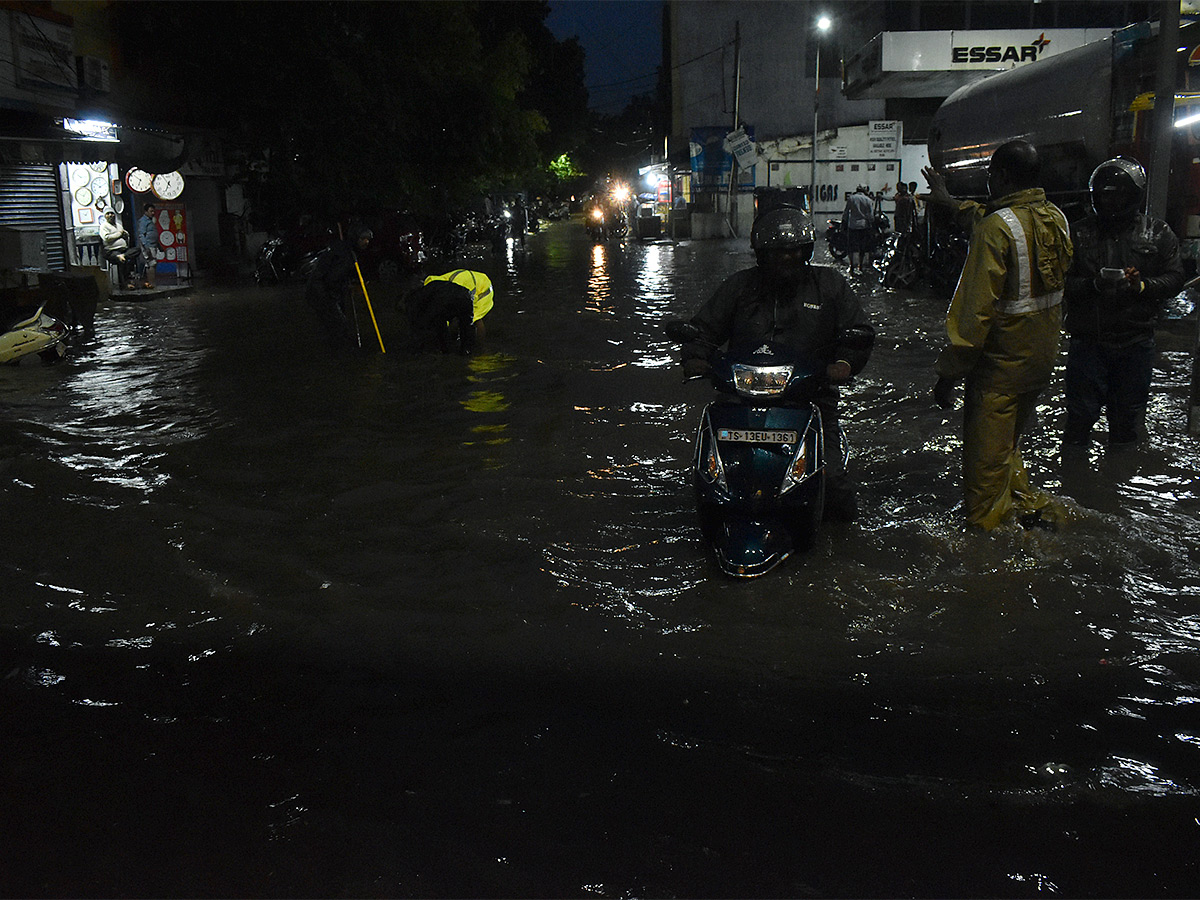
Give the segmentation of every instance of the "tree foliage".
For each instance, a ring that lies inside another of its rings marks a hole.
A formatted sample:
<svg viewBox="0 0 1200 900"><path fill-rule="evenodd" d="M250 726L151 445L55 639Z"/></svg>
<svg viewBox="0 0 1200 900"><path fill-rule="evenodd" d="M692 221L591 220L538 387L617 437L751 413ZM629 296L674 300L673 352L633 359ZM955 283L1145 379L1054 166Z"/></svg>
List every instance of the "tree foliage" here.
<svg viewBox="0 0 1200 900"><path fill-rule="evenodd" d="M586 92L583 86L583 54L576 41L557 42L543 24L549 8L543 0L512 2L195 2L186 1L117 4L127 63L141 78L158 79L170 71L172 83L187 86L174 97L170 117L175 123L224 129L251 152L270 155L265 190L279 207L337 212L366 207L445 205L459 203L499 187L520 184L586 135ZM163 42L162 35L179 35L179 40Z"/></svg>

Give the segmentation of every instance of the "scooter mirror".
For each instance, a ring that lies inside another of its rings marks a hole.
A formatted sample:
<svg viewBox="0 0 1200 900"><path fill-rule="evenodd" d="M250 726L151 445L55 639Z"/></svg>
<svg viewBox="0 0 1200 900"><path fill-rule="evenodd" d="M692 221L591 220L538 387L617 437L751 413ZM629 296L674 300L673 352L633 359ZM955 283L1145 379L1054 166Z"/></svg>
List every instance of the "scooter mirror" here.
<svg viewBox="0 0 1200 900"><path fill-rule="evenodd" d="M690 322L682 320L673 320L665 323L665 330L668 337L677 342L684 343L690 342L696 340L701 336L698 328Z"/></svg>

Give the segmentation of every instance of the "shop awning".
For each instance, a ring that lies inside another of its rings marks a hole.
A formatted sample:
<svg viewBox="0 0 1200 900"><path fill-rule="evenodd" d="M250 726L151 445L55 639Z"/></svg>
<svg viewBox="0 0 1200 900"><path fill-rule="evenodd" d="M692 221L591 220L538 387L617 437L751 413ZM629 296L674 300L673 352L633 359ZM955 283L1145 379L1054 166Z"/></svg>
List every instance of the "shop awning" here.
<svg viewBox="0 0 1200 900"><path fill-rule="evenodd" d="M85 139L65 129L60 120L43 114L17 110L0 110L0 161L8 164L115 161L123 168L135 167L154 173L175 171L187 160L187 143L184 136L163 131L117 124L114 129L117 141L93 140Z"/></svg>

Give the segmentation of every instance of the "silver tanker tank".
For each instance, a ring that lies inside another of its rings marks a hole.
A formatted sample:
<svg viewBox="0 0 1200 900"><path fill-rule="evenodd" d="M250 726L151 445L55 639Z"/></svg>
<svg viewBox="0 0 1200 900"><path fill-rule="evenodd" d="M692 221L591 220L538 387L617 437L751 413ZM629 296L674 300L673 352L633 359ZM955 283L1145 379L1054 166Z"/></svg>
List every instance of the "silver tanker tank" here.
<svg viewBox="0 0 1200 900"><path fill-rule="evenodd" d="M930 128L928 147L930 161L945 177L952 194L980 199L987 195L986 171L990 156L1001 143L1021 137L1037 146L1042 162L1042 180L1048 194L1066 209L1085 199L1088 176L1097 164L1112 155L1129 105L1118 99L1129 80L1127 73L1141 69L1151 31L1146 24L1129 27L1110 36L1038 62L996 74L960 88L947 98L936 112Z"/></svg>

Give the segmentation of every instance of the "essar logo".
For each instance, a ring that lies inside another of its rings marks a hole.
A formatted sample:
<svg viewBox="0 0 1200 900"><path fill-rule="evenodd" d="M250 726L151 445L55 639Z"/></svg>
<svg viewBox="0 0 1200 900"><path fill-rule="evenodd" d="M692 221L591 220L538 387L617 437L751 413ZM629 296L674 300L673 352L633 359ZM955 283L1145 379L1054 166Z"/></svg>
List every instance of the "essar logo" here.
<svg viewBox="0 0 1200 900"><path fill-rule="evenodd" d="M957 64L978 63L1035 62L1051 40L1042 33L1038 39L1028 45L958 46L952 47L952 62Z"/></svg>

